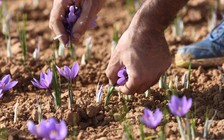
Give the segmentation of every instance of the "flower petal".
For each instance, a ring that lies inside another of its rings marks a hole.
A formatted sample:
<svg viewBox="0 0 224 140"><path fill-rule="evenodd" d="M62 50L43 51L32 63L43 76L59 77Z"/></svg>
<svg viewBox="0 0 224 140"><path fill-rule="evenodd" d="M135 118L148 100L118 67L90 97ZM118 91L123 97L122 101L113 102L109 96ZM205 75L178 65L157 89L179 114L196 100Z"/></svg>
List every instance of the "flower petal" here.
<svg viewBox="0 0 224 140"><path fill-rule="evenodd" d="M48 88L51 83L52 82L53 74L50 70L51 69L48 69L47 74L46 80L48 81Z"/></svg>
<svg viewBox="0 0 224 140"><path fill-rule="evenodd" d="M66 66L64 66L64 71L67 79L70 80L72 80L70 78L71 72L70 68Z"/></svg>
<svg viewBox="0 0 224 140"><path fill-rule="evenodd" d="M57 66L56 67L60 75L66 78L64 71Z"/></svg>
<svg viewBox="0 0 224 140"><path fill-rule="evenodd" d="M9 83L4 86L3 91L9 90L10 89L14 87L18 82L19 81L13 81Z"/></svg>
<svg viewBox="0 0 224 140"><path fill-rule="evenodd" d="M8 84L10 81L11 77L8 73L8 75L4 76L1 81L3 83Z"/></svg>
<svg viewBox="0 0 224 140"><path fill-rule="evenodd" d="M152 116L152 111L150 109L146 108L144 110L144 115L147 119L148 118L151 116Z"/></svg>
<svg viewBox="0 0 224 140"><path fill-rule="evenodd" d="M35 87L40 88L45 88L38 82L40 81L37 81L34 77L32 82L31 80L31 82Z"/></svg>
<svg viewBox="0 0 224 140"><path fill-rule="evenodd" d="M37 135L37 131L36 126L33 121L28 120L27 123L27 127L29 132L34 135Z"/></svg>
<svg viewBox="0 0 224 140"><path fill-rule="evenodd" d="M117 85L123 85L128 81L124 78L126 77L122 77L117 80Z"/></svg>
<svg viewBox="0 0 224 140"><path fill-rule="evenodd" d="M68 132L67 127L65 121L61 120L61 121L58 128L57 128L59 132L60 137L61 139L65 139L65 137L66 137ZM58 125L57 124L57 126L58 126Z"/></svg>
<svg viewBox="0 0 224 140"><path fill-rule="evenodd" d="M79 65L76 61L72 67L71 72L72 72L72 76L70 76L74 79L77 75L79 71Z"/></svg>

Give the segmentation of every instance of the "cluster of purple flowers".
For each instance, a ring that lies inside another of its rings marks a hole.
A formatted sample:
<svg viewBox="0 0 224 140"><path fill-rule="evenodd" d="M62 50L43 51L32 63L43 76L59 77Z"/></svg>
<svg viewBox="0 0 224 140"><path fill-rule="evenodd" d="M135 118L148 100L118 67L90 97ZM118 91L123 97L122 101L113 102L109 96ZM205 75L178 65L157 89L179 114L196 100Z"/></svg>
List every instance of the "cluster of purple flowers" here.
<svg viewBox="0 0 224 140"><path fill-rule="evenodd" d="M0 80L0 97L1 99L3 95L3 91L4 92L11 89L12 88L19 82L17 81L11 81L11 77L9 74L5 76L1 79L3 80Z"/></svg>
<svg viewBox="0 0 224 140"><path fill-rule="evenodd" d="M53 74L51 70L49 69L48 68L47 73L41 72L39 81L36 79L34 77L32 81L31 81L34 86L41 89L50 89L51 84L52 82ZM75 62L71 69L69 67L65 66L64 65L64 70L63 70L58 67L57 68L57 69L61 76L65 77L67 80L72 81L77 75L79 70L79 66L77 62Z"/></svg>
<svg viewBox="0 0 224 140"><path fill-rule="evenodd" d="M38 138L42 138L48 140L64 140L67 135L68 132L67 127L65 121L61 120L59 123L55 118L52 117L47 120L41 120L40 124L36 125L33 121L27 121L27 126L30 133L34 135Z"/></svg>
<svg viewBox="0 0 224 140"><path fill-rule="evenodd" d="M183 98L178 98L177 96L173 95L171 98L171 102L167 104L172 114L176 116L181 117L187 114L187 113L190 109L192 105L192 100L191 98L187 100L186 96L181 97ZM150 110L146 108L144 109L144 113L143 115L139 117L140 121L146 126L152 129L154 129L158 126L161 121L163 116L162 113L159 109L156 109L155 113L154 113Z"/></svg>

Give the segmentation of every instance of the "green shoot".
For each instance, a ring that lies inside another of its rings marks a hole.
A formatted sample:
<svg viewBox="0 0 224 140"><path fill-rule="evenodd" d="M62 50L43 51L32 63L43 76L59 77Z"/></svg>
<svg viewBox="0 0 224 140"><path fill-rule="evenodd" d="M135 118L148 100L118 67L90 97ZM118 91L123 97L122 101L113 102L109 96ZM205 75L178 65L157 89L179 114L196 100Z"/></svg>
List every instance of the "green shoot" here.
<svg viewBox="0 0 224 140"><path fill-rule="evenodd" d="M55 63L54 62L52 67L53 75L53 83L52 81L54 93L51 94L53 94L56 105L56 107L57 109L60 105L61 107L61 95L60 88L58 80L57 71Z"/></svg>
<svg viewBox="0 0 224 140"><path fill-rule="evenodd" d="M210 121L208 116L206 112L206 121L205 121L205 125L204 126L203 138L206 138L212 123L217 113L217 111L216 110ZM206 111L207 112L207 111Z"/></svg>
<svg viewBox="0 0 224 140"><path fill-rule="evenodd" d="M135 1L136 0L126 0L125 3L126 1L126 6L128 10L130 15L132 15L136 12Z"/></svg>
<svg viewBox="0 0 224 140"><path fill-rule="evenodd" d="M58 55L59 57L63 57L65 53L65 49L63 44L61 42L59 45L58 51Z"/></svg>
<svg viewBox="0 0 224 140"><path fill-rule="evenodd" d="M145 140L144 126L140 121L140 126L139 124L140 130L140 140Z"/></svg>
<svg viewBox="0 0 224 140"><path fill-rule="evenodd" d="M181 121L180 117L177 116L176 118L178 123L179 131L180 129L181 138L182 140L186 140L185 135L185 134Z"/></svg>
<svg viewBox="0 0 224 140"><path fill-rule="evenodd" d="M68 106L69 109L72 109L73 97L72 83L72 81L69 81L68 90L69 91L68 98L69 105Z"/></svg>
<svg viewBox="0 0 224 140"><path fill-rule="evenodd" d="M115 87L111 85L112 86L109 86L106 97L105 106L109 104L110 99L111 95L115 88Z"/></svg>
<svg viewBox="0 0 224 140"><path fill-rule="evenodd" d="M14 106L14 122L15 124L17 120L18 108L18 104L19 106L18 101L18 100L17 98L16 104Z"/></svg>
<svg viewBox="0 0 224 140"><path fill-rule="evenodd" d="M123 137L125 138L123 139L130 140L134 140L134 138L131 128L130 130L130 125L128 124L124 124L124 130L125 132Z"/></svg>
<svg viewBox="0 0 224 140"><path fill-rule="evenodd" d="M26 61L27 55L27 49L26 34L26 26L27 16L25 13L23 16L23 22L22 29L19 30L19 37L22 50L23 58L24 61Z"/></svg>
<svg viewBox="0 0 224 140"><path fill-rule="evenodd" d="M42 119L42 112L40 103L37 96L36 100L37 104L37 109L38 119L38 123L40 123Z"/></svg>
<svg viewBox="0 0 224 140"><path fill-rule="evenodd" d="M188 73L187 77L188 75L187 79L187 83L186 88L189 89L190 89L190 84L191 70L191 61L188 66Z"/></svg>
<svg viewBox="0 0 224 140"><path fill-rule="evenodd" d="M12 57L11 44L11 37L6 37L6 46L7 56L10 60Z"/></svg>
<svg viewBox="0 0 224 140"><path fill-rule="evenodd" d="M70 54L73 60L76 60L76 50L74 45L70 44L69 51L70 49Z"/></svg>

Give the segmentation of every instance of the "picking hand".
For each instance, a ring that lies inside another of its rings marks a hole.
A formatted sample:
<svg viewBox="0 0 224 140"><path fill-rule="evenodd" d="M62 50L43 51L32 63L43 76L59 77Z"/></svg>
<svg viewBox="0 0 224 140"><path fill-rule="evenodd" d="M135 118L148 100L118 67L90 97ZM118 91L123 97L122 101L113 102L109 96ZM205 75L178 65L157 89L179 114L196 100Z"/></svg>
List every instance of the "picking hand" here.
<svg viewBox="0 0 224 140"><path fill-rule="evenodd" d="M143 93L158 81L160 77L167 69L171 63L171 58L165 38L163 32L161 32L148 28L150 30L141 30L136 26L130 26L124 33L121 37L116 48L112 54L106 72L107 76L109 79L111 84L116 85L118 79L117 74L121 67L125 66L127 70L128 76L128 81L123 86L119 86L117 90L121 92L126 94Z"/></svg>
<svg viewBox="0 0 224 140"><path fill-rule="evenodd" d="M68 33L67 33L63 23L69 8L67 8L71 5L75 5L81 8L81 14L79 18L75 24L72 31L73 36L72 40L70 40L72 43L76 43L80 38L86 31L89 27L92 21L95 17L102 7L105 1L106 0L54 0L53 5L50 16L49 26L51 30L55 33L56 36L61 35L62 35L59 39L61 43L62 43L66 46L67 46L69 42L69 37Z"/></svg>

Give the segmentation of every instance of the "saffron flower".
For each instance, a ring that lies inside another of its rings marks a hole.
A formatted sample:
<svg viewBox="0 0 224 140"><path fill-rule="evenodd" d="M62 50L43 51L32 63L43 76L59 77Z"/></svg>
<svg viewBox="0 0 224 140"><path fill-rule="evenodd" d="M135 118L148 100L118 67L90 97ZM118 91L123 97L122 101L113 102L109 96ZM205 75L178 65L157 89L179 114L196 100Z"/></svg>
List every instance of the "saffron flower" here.
<svg viewBox="0 0 224 140"><path fill-rule="evenodd" d="M117 85L123 85L127 82L128 78L128 76L127 71L125 67L122 67L118 72L117 76L120 78L117 80Z"/></svg>
<svg viewBox="0 0 224 140"><path fill-rule="evenodd" d="M72 29L74 25L80 16L81 14L81 9L79 8L75 5L73 6L74 5L70 6L69 7L69 11L66 17L64 23L65 28L66 26L67 31L70 35L70 37L74 37L72 35ZM95 28L96 26L96 21L97 17L95 17L92 21L90 25L90 28Z"/></svg>
<svg viewBox="0 0 224 140"><path fill-rule="evenodd" d="M187 113L190 109L192 105L192 100L191 98L187 100L186 96L181 97L183 98L178 98L177 96L173 95L171 98L171 102L167 104L169 105L168 106L172 114L177 116L181 117L187 114Z"/></svg>
<svg viewBox="0 0 224 140"><path fill-rule="evenodd" d="M1 79L3 80L0 80L0 99L3 95L3 92L9 90L15 86L18 82L19 81L11 81L11 77L9 74L5 76Z"/></svg>
<svg viewBox="0 0 224 140"><path fill-rule="evenodd" d="M50 89L50 87L52 80L53 74L50 70L49 68L47 71L47 74L46 74L43 72L41 72L40 76L40 80L38 81L37 79L33 78L33 81L31 81L33 85L39 88L44 89Z"/></svg>
<svg viewBox="0 0 224 140"><path fill-rule="evenodd" d="M71 36L72 34L72 30L73 26L77 20L80 16L81 11L80 10L78 7L74 6L70 6L69 8L69 12L66 18L64 24L66 28L67 26L67 31Z"/></svg>
<svg viewBox="0 0 224 140"><path fill-rule="evenodd" d="M143 115L139 117L140 121L146 126L152 129L156 129L156 128L159 124L161 121L163 117L163 116L162 112L158 109L156 109L154 113L149 109L147 108L144 109L144 113Z"/></svg>
<svg viewBox="0 0 224 140"><path fill-rule="evenodd" d="M72 67L71 70L69 67L65 66L64 65L64 70L61 69L57 66L56 66L58 71L60 74L62 76L68 80L71 81L76 78L77 75L79 70L79 66L77 62L75 62Z"/></svg>
<svg viewBox="0 0 224 140"><path fill-rule="evenodd" d="M42 119L40 123L37 125L32 121L28 120L27 123L28 131L32 134L36 136L37 138L41 138L49 140L64 140L67 135L68 129L67 131L67 127L65 121L62 120L58 123L56 119L52 117L47 120Z"/></svg>

